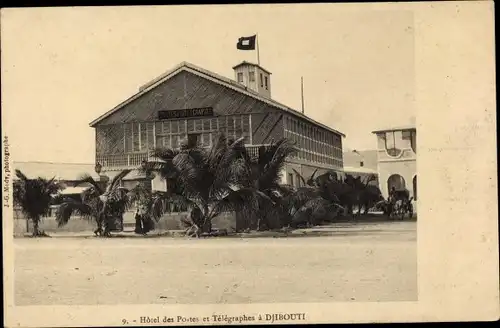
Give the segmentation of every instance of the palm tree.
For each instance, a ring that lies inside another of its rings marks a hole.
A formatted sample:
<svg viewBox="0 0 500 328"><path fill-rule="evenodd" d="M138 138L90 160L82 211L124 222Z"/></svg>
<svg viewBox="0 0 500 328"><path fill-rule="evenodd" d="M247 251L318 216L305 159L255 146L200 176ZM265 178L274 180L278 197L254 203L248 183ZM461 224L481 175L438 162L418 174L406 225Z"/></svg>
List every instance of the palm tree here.
<svg viewBox="0 0 500 328"><path fill-rule="evenodd" d="M183 146L180 150L162 149L157 149L152 152L153 161L143 163L143 171L157 173L162 177L173 184L167 194L171 201L189 209L191 213L190 217L183 221L190 226L189 230L197 237L202 233L208 233L212 231L212 220L222 212L242 209L245 204L256 203L257 194L254 189L242 185L237 178L242 175L243 166L236 160L240 154L239 149L243 143L244 137L230 143L225 136L221 134L210 149L197 146Z"/></svg>
<svg viewBox="0 0 500 328"><path fill-rule="evenodd" d="M377 178L375 174L371 174L360 184L358 184L361 194L361 201L360 206L364 206L364 210L363 214L367 215L370 208L371 208L380 201L384 199L380 190L377 186L370 184L372 181L376 181ZM361 212L361 207L360 210Z"/></svg>
<svg viewBox="0 0 500 328"><path fill-rule="evenodd" d="M244 144L237 145L237 151L239 155L235 165L239 168L238 174L236 178L241 185L251 190L256 190L258 206L256 207L249 204L238 214L251 218L257 218L256 222L249 222L259 230L265 226L269 228L277 228L282 226L274 212L273 208L279 200L281 192L285 191L281 183L281 174L289 157L296 153L297 149L294 143L288 139L284 138L276 142L273 141L270 145L259 146L257 154L250 154Z"/></svg>
<svg viewBox="0 0 500 328"><path fill-rule="evenodd" d="M369 183L376 180L376 176L372 174L368 176L363 180L360 176L356 177L347 173L343 182L335 185L331 188L338 190L338 194L341 202L347 207L349 214L355 215L353 210L354 206L358 206L358 211L357 216L361 215L362 208L364 207L364 214L367 214L369 209L383 199L383 197L378 187Z"/></svg>
<svg viewBox="0 0 500 328"><path fill-rule="evenodd" d="M152 191L145 183L139 183L132 189L128 193L129 202L137 207L137 212L141 217L145 226L141 231L135 231L145 234L154 228L154 224L153 219L157 224L165 212L165 206L164 201L170 199L167 193L159 191Z"/></svg>
<svg viewBox="0 0 500 328"><path fill-rule="evenodd" d="M46 236L44 232L39 230L39 224L42 217L49 215L50 205L53 198L63 187L54 179L56 178L46 179L40 177L33 179L27 178L19 169L14 172L19 180L14 184L13 195L15 205L19 206L26 218L33 222L33 237Z"/></svg>
<svg viewBox="0 0 500 328"><path fill-rule="evenodd" d="M299 222L308 219L310 223L314 223L315 217L320 213L326 217L330 212L344 209L337 194L338 189L332 188L334 184L338 183L335 172L328 172L322 175L316 177L317 168L307 180L297 171L293 169L294 172L302 182L303 187L296 188L295 193L290 194L288 198L292 205L291 207L293 215L292 222Z"/></svg>
<svg viewBox="0 0 500 328"><path fill-rule="evenodd" d="M56 218L59 227L66 225L69 221L71 217L75 214L87 219L95 220L97 224L97 229L93 232L97 235L109 236L113 218L121 217L129 206L130 202L126 189L120 188L120 182L131 170L126 169L120 172L105 185L95 180L88 174L82 176L78 184L79 185L86 183L91 185L88 189L83 192L80 201L65 197L56 212Z"/></svg>

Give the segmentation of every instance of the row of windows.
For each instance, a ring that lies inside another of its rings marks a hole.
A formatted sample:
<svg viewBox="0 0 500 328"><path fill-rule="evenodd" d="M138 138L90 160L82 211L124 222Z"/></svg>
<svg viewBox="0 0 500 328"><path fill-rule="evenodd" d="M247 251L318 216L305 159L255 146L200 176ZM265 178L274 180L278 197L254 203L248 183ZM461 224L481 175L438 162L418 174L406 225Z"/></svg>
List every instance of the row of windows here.
<svg viewBox="0 0 500 328"><path fill-rule="evenodd" d="M290 117L286 117L285 122L285 129L291 132L305 137L316 141L322 143L335 146L341 149L341 137L329 131L316 127L309 123Z"/></svg>
<svg viewBox="0 0 500 328"><path fill-rule="evenodd" d="M298 147L302 149L328 157L335 158L342 158L342 150L334 146L319 142L297 134L291 132L285 129L285 137L295 142Z"/></svg>
<svg viewBox="0 0 500 328"><path fill-rule="evenodd" d="M270 89L269 88L268 77L262 75L264 74L260 73L260 83L261 87L265 87L266 90ZM239 72L238 74L237 72L237 80L239 83L243 83L244 81L244 76L243 72ZM251 71L249 73L249 82L255 82L255 72Z"/></svg>
<svg viewBox="0 0 500 328"><path fill-rule="evenodd" d="M320 154L314 153L304 150L300 150L295 157L296 158L303 160L324 164L331 165L341 168L343 167L343 163L342 160L326 156Z"/></svg>
<svg viewBox="0 0 500 328"><path fill-rule="evenodd" d="M205 146L211 146L213 142L220 132L224 133L227 137L236 139L241 137L245 137L245 144L251 144L249 115L235 115L233 116L222 116L217 118L203 119L194 119L174 120L151 123L130 123L124 124L125 148L125 152L139 152L154 148L156 146L162 146L172 148L178 148L181 144L190 140L194 140L197 144Z"/></svg>

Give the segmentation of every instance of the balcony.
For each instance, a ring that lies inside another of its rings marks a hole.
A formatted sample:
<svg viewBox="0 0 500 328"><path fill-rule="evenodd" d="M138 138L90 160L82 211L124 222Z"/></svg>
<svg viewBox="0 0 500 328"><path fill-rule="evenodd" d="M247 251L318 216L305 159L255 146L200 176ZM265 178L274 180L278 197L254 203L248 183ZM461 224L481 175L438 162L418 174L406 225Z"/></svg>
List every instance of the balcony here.
<svg viewBox="0 0 500 328"><path fill-rule="evenodd" d="M126 154L99 155L96 156L96 163L101 164L104 170L115 170L130 169L139 168L143 161L150 159L150 152L146 151L145 152L141 152ZM258 150L261 145L248 145L246 147L248 152L250 156L254 157L258 156Z"/></svg>
<svg viewBox="0 0 500 328"><path fill-rule="evenodd" d="M143 152L139 153L124 154L102 155L96 155L96 163L100 163L104 169L111 170L116 170L128 168L139 168L143 161L149 159L149 152Z"/></svg>

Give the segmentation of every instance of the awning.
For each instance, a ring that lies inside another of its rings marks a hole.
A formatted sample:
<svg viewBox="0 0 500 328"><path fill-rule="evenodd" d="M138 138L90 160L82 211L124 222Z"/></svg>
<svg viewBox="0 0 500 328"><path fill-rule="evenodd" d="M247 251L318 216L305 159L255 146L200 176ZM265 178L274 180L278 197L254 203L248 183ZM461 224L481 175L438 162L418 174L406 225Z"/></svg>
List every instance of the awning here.
<svg viewBox="0 0 500 328"><path fill-rule="evenodd" d="M138 171L140 170L135 169L133 170L123 178L124 181L128 181L139 180L148 179L145 173Z"/></svg>
<svg viewBox="0 0 500 328"><path fill-rule="evenodd" d="M80 194L82 193L89 188L91 187L87 186L83 186L81 187L67 187L60 192L60 194L67 195L71 195Z"/></svg>

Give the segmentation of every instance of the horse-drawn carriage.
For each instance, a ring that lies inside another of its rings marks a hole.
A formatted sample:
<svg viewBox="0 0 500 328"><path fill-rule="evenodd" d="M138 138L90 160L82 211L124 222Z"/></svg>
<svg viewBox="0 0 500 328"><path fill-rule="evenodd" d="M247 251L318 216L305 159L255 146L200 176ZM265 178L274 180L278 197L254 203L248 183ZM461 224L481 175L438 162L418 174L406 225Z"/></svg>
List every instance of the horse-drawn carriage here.
<svg viewBox="0 0 500 328"><path fill-rule="evenodd" d="M405 189L406 190L392 190L388 200L381 201L375 206L383 211L389 218L399 219L403 220L407 214L408 218L412 218L414 213L413 204L412 205L413 197L409 196L409 191Z"/></svg>

